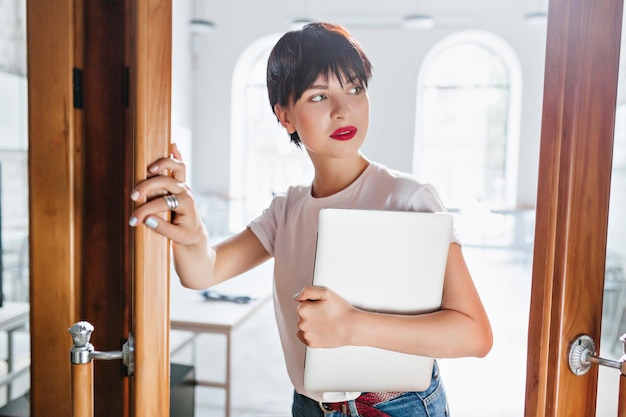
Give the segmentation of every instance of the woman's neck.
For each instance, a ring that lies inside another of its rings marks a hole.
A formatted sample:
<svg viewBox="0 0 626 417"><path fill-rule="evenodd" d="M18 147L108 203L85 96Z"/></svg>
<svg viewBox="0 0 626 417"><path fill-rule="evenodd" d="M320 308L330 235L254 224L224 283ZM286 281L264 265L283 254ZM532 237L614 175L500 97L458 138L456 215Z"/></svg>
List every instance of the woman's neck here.
<svg viewBox="0 0 626 417"><path fill-rule="evenodd" d="M341 191L346 188L358 178L368 166L370 162L360 153L356 157L348 159L340 159L320 161L314 161L315 173L312 186L312 196L318 198L327 197Z"/></svg>

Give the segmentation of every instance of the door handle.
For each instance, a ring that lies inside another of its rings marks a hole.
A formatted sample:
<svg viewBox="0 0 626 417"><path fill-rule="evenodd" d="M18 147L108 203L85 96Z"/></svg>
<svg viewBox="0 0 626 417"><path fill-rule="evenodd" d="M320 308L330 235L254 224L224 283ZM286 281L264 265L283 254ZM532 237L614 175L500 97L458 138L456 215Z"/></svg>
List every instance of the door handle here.
<svg viewBox="0 0 626 417"><path fill-rule="evenodd" d="M74 323L69 329L73 341L73 345L70 351L71 366L72 416L77 417L94 417L94 409L93 370L93 359L108 360L121 359L126 366L128 376L132 375L134 371L134 340L131 332L127 341L125 342L121 351L104 352L96 351L90 341L90 337L94 329L93 325L85 321Z"/></svg>
<svg viewBox="0 0 626 417"><path fill-rule="evenodd" d="M592 338L587 335L580 335L571 342L569 349L569 368L571 372L578 376L586 374L589 370L592 364L614 368L620 370L621 376L626 376L626 333L620 337L624 349L623 354L618 361L602 358L596 354L596 346Z"/></svg>
<svg viewBox="0 0 626 417"><path fill-rule="evenodd" d="M70 353L71 363L76 365L89 363L92 360L110 360L121 359L127 370L127 375L132 376L134 372L134 340L132 332L129 334L129 338L123 345L121 351L110 351L108 352L96 351L90 341L90 336L94 329L93 325L85 321L81 321L74 324L69 330L72 337L73 343Z"/></svg>

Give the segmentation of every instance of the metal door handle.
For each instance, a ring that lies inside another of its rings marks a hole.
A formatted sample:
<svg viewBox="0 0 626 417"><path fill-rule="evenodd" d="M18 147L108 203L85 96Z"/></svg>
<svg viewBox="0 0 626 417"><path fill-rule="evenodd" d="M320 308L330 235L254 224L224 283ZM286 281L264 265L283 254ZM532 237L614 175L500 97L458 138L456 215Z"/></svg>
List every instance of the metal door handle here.
<svg viewBox="0 0 626 417"><path fill-rule="evenodd" d="M569 350L569 365L570 371L576 375L583 375L588 372L592 364L610 367L620 370L621 375L626 376L626 333L619 338L624 347L624 353L618 361L602 358L596 355L596 346L592 338L587 335L580 335L571 342Z"/></svg>
<svg viewBox="0 0 626 417"><path fill-rule="evenodd" d="M76 365L89 363L93 359L102 360L109 360L122 359L123 363L127 369L127 375L130 376L134 374L134 338L131 332L128 339L124 344L121 351L110 351L108 352L96 351L90 341L90 336L94 329L93 325L85 321L81 321L74 324L69 330L72 337L73 343L70 353L71 363Z"/></svg>
<svg viewBox="0 0 626 417"><path fill-rule="evenodd" d="M122 351L102 352L96 351L90 341L90 337L94 329L93 325L86 321L82 321L74 324L69 330L73 341L73 345L70 351L71 366L72 411L72 416L79 417L94 417L94 409L93 370L93 359L100 359L108 360L117 359L122 359L127 369L127 375L132 375L134 371L134 343L132 333L129 334L128 340L124 343Z"/></svg>

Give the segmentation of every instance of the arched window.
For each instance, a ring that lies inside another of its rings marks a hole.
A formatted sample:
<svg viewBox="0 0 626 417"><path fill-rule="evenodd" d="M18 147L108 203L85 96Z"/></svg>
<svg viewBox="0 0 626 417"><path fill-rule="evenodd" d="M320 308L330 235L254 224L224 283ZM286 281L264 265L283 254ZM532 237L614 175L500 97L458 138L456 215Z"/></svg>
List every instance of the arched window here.
<svg viewBox="0 0 626 417"><path fill-rule="evenodd" d="M263 38L250 45L242 54L237 63L233 77L231 122L231 153L229 230L239 230L268 207L273 195L285 191L289 185L310 182L312 178L312 167L305 151L290 143L289 136L273 114L269 104L265 77L267 61L271 49L278 39L278 35Z"/></svg>
<svg viewBox="0 0 626 417"><path fill-rule="evenodd" d="M464 32L452 36L442 41L432 49L425 59L418 81L415 154L414 159L414 172L423 180L436 186L446 204L451 207L461 208L477 204L492 207L515 207L517 176L517 159L519 130L521 78L518 60L508 45L493 35L481 32Z"/></svg>

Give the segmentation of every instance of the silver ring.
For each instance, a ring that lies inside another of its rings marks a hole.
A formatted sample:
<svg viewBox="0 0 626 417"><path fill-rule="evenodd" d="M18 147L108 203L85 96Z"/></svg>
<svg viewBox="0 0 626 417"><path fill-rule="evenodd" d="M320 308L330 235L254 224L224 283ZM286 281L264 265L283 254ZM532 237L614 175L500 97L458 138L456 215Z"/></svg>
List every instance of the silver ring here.
<svg viewBox="0 0 626 417"><path fill-rule="evenodd" d="M175 211L179 206L179 201L176 195L170 194L163 196L163 197L170 211Z"/></svg>

